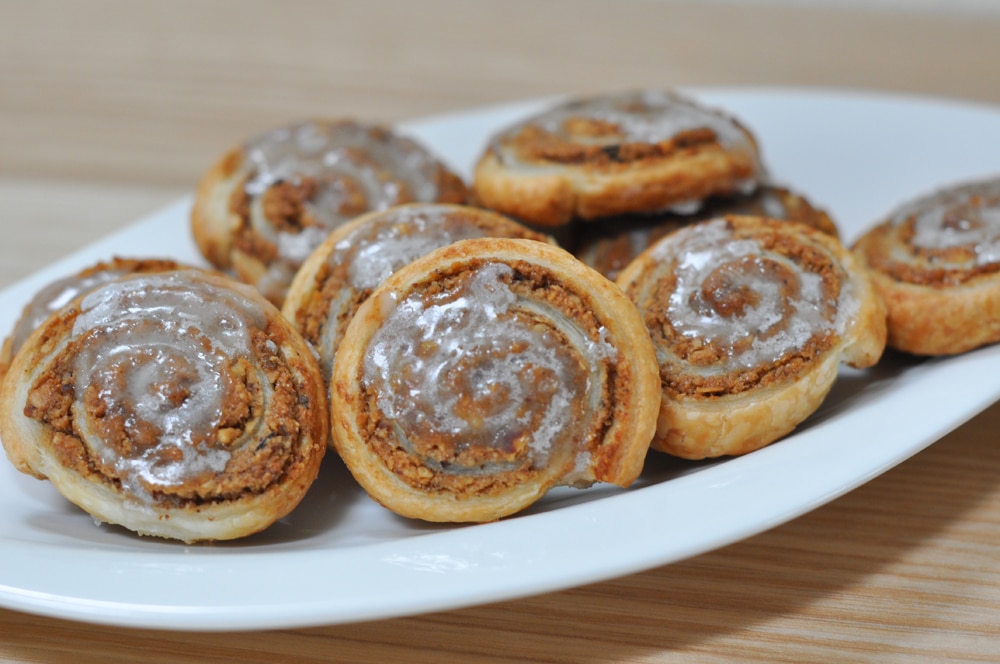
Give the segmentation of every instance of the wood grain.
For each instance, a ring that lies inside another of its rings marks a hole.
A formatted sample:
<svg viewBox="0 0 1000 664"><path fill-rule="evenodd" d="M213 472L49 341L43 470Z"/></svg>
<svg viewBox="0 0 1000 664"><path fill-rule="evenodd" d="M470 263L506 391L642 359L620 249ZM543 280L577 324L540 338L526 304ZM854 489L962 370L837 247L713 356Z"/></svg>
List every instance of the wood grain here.
<svg viewBox="0 0 1000 664"><path fill-rule="evenodd" d="M395 121L432 113L555 93L676 85L798 85L888 90L1000 104L995 65L1000 59L1000 22L996 19L638 0L551 0L368 2L73 2L0 0L0 201L4 238L0 243L0 288L189 191L213 158L246 135L291 118L324 115ZM993 407L922 453L829 505L749 540L676 564L595 585L487 606L388 621L275 632L206 634L98 627L0 610L0 662L410 662L977 661L1000 660L1000 406Z"/></svg>

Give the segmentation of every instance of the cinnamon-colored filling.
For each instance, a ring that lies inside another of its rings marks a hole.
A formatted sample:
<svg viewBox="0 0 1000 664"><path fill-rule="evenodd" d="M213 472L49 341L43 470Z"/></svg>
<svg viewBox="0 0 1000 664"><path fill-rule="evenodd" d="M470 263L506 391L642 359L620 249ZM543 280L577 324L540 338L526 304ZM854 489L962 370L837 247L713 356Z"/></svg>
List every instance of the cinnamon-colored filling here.
<svg viewBox="0 0 1000 664"><path fill-rule="evenodd" d="M708 397L731 395L793 379L837 343L837 334L834 327L844 274L826 253L809 243L801 242L786 234L772 231L752 234L754 241L760 246L761 256L747 256L721 263L680 302L678 296L679 278L676 270L668 272L647 287L638 281L629 286L629 293L641 310L655 345L669 351L660 354L661 379L665 392L675 396ZM818 328L792 322L803 303L797 301L801 274L816 275L822 300L812 304L810 314L823 323ZM719 328L719 337L689 332L666 304L673 301L685 309L685 315L700 320L713 320ZM747 311L759 305L762 295L757 289L760 284L772 289L770 309L757 319L768 321L764 328L755 328L743 318ZM782 349L776 358L754 350L774 339L776 349ZM778 336L798 337L797 343L785 344ZM731 241L738 242L745 236L736 228ZM722 335L722 328L732 326L729 339ZM770 260L768 255L782 256L788 261Z"/></svg>
<svg viewBox="0 0 1000 664"><path fill-rule="evenodd" d="M754 193L712 197L704 201L702 207L694 214L662 213L643 215L623 215L589 222L580 226L577 234L578 244L571 249L577 257L612 280L638 255L666 235L682 227L728 214L756 216L799 222L836 237L839 231L828 215L809 204L805 199L784 189L763 184Z"/></svg>
<svg viewBox="0 0 1000 664"><path fill-rule="evenodd" d="M100 262L74 275L52 282L36 294L23 311L10 337L10 351L12 355L23 345L29 335L57 311L81 295L108 282L130 273L151 273L177 269L181 266L175 261L164 259L136 259L116 257L109 261Z"/></svg>
<svg viewBox="0 0 1000 664"><path fill-rule="evenodd" d="M506 130L494 139L491 148L503 162L518 161L529 164L543 163L582 166L596 171L628 169L709 151L733 156L732 170L740 178L754 175L758 169L754 140L735 120L669 91L640 90L631 92L570 100L559 104Z"/></svg>
<svg viewBox="0 0 1000 664"><path fill-rule="evenodd" d="M1000 272L1000 262L978 262L979 253L975 244L936 248L916 246L913 241L916 232L913 219L898 225L886 223L872 230L865 244L865 260L871 268L886 275L899 282L932 287L948 287L962 285L978 278Z"/></svg>
<svg viewBox="0 0 1000 664"><path fill-rule="evenodd" d="M462 180L449 171L421 146L384 128L348 122L333 123L302 123L278 129L258 137L244 147L242 167L245 173L230 196L229 209L238 220L233 239L235 248L268 264L280 259L298 264L328 231L367 211L417 201L465 202L467 191ZM324 232L302 236L306 228Z"/></svg>
<svg viewBox="0 0 1000 664"><path fill-rule="evenodd" d="M340 241L313 277L314 288L295 313L296 324L305 338L315 345L329 369L343 333L357 309L371 294L378 282L400 267L433 250L463 239L483 237L507 237L526 238L544 241L545 237L518 224L484 211L429 204L396 208L381 213Z"/></svg>
<svg viewBox="0 0 1000 664"><path fill-rule="evenodd" d="M568 138L548 132L537 126L527 126L509 141L519 159L527 163L552 162L568 165L585 165L600 168L623 164L639 165L694 152L712 146L719 149L715 133L706 128L683 131L668 139L654 143L630 142L613 142L609 144L597 144L574 141L574 136L585 138L598 136L614 138L618 130L612 125L587 118L576 118L567 122ZM598 132L593 131L594 125L604 126L604 131ZM747 168L747 176L752 169Z"/></svg>
<svg viewBox="0 0 1000 664"><path fill-rule="evenodd" d="M148 351L138 350L99 386L91 385L78 395L76 387L76 357L86 345L119 342L100 331L89 332L71 341L46 367L29 392L25 415L54 429L53 449L60 463L90 480L132 490L137 484L150 501L185 507L239 499L243 496L264 492L286 474L298 472L304 463L298 421L309 421L312 408L323 407L298 392L295 378L271 338L280 339L281 331L253 330L249 357L232 358L220 379L226 386L215 425L204 431L191 430L187 446L161 445L164 432L142 418L128 383L135 372L143 372L145 363L154 362ZM158 360L171 378L145 386L143 397L157 400L164 411L180 409L186 401L199 398L192 390L196 359L170 356ZM156 478L159 468L179 464L186 453L208 458L217 453L223 456L225 468L205 468L189 473L172 473L163 482ZM142 456L146 471L135 475L133 465L122 465L123 460L134 463ZM100 438L104 451L99 453L90 443L91 435ZM62 326L72 328L72 320L66 319ZM80 409L85 414L83 423L77 418Z"/></svg>
<svg viewBox="0 0 1000 664"><path fill-rule="evenodd" d="M468 344L442 364L421 364L425 358L442 358L440 345L449 345L453 338L414 340L416 360L375 381L365 374L361 383L365 408L358 423L370 446L392 472L408 484L423 491L452 493L460 497L497 494L512 486L541 477L559 478L574 468L579 456L598 454L598 446L614 412L619 381L612 352L604 348L605 356L589 357L568 338L564 329L543 311L553 309L577 326L596 348L603 329L581 297L562 287L554 276L539 266L519 262L497 282L511 296L511 304L500 312L488 329L470 328ZM478 292L472 296L469 285L486 263L474 262L447 274L435 274L433 279L412 289L405 302L421 302L424 311L443 306L461 306L460 299L489 298ZM512 329L525 331L510 340L478 346L471 336ZM426 367L437 368L435 397L424 394ZM449 411L442 416L438 399L450 400ZM457 320L474 319L478 314L470 313ZM385 390L393 391L388 407Z"/></svg>

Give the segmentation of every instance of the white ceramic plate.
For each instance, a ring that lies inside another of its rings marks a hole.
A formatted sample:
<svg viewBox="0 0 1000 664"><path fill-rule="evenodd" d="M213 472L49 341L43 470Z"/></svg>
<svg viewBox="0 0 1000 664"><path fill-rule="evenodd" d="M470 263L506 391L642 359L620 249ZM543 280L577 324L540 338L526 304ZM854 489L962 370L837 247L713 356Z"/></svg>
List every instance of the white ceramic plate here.
<svg viewBox="0 0 1000 664"><path fill-rule="evenodd" d="M436 526L399 519L366 498L331 454L320 478L296 512L264 533L237 543L191 546L137 537L117 527L100 526L61 498L48 484L22 475L0 461L0 606L96 623L199 630L276 628L368 620L458 607L565 588L673 562L761 532L835 498L911 456L1000 397L1000 346L949 359L920 361L891 354L871 372L844 371L826 402L793 436L745 457L713 463L688 463L653 454L638 485L630 489L557 490L526 513L492 525ZM994 174L999 168L1000 110L951 102L826 91L748 90L694 90L701 99L734 112L756 131L772 174L831 210L847 240L900 201L941 185ZM44 283L110 255L165 255L199 261L187 229L188 201L182 201L80 252L0 294L0 332L9 330L20 307ZM469 169L490 131L538 107L533 103L461 113L410 123L400 128L423 139L458 169Z"/></svg>

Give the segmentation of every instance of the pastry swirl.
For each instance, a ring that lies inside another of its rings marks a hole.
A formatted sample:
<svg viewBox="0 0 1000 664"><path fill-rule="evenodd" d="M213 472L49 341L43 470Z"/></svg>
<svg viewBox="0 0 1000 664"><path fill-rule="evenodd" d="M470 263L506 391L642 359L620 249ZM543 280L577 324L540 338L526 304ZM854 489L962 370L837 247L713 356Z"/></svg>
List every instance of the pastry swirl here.
<svg viewBox="0 0 1000 664"><path fill-rule="evenodd" d="M6 372L14 355L36 328L57 311L77 297L102 284L116 279L126 274L137 273L158 272L177 269L181 267L178 263L172 260L155 258L145 259L115 257L108 261L102 261L75 274L53 281L38 292L24 308L20 317L16 322L11 332L0 347L0 381Z"/></svg>
<svg viewBox="0 0 1000 664"><path fill-rule="evenodd" d="M656 349L663 391L659 421L653 448L691 459L748 453L787 434L818 407L834 382L839 361L855 367L872 366L880 356L885 343L885 310L865 272L836 239L803 225L764 218L731 216L691 225L660 240L625 269L617 281L641 311Z"/></svg>
<svg viewBox="0 0 1000 664"><path fill-rule="evenodd" d="M578 258L614 281L622 270L641 252L669 233L690 224L730 214L767 217L803 223L834 236L838 236L836 225L826 212L812 204L803 196L783 187L767 184L758 187L752 194L709 198L699 210L692 214L665 213L653 215L635 215L604 219L581 225L572 251Z"/></svg>
<svg viewBox="0 0 1000 664"><path fill-rule="evenodd" d="M397 271L376 289L351 321L335 360L331 396L331 415L335 446L355 477L374 499L401 515L432 521L489 521L518 512L558 484L586 486L598 480L627 486L638 476L653 432L659 400L659 384L651 342L634 307L613 284L552 245L521 239L487 238L461 241L434 251Z"/></svg>
<svg viewBox="0 0 1000 664"><path fill-rule="evenodd" d="M383 127L344 120L300 122L268 131L224 155L206 174L199 185L192 214L192 230L199 249L217 268L232 269L241 280L253 285L279 307L296 269L335 227L363 213L411 201L464 203L468 195L464 183L421 144Z"/></svg>
<svg viewBox="0 0 1000 664"><path fill-rule="evenodd" d="M960 353L1000 340L1000 178L957 185L907 202L859 238L854 247L855 253L871 271L876 285L888 308L888 344L894 348L919 355L939 355Z"/></svg>
<svg viewBox="0 0 1000 664"><path fill-rule="evenodd" d="M294 280L283 307L283 313L318 351L325 376L329 376L337 348L347 326L360 305L383 280L398 269L433 250L463 239L482 237L514 237L544 241L548 238L496 213L472 207L451 204L415 203L366 214L334 231L301 267Z"/></svg>
<svg viewBox="0 0 1000 664"><path fill-rule="evenodd" d="M49 318L25 343L0 387L0 435L9 458L20 471L51 481L65 497L102 521L118 524L139 533L189 541L232 539L260 531L294 508L315 478L326 447L327 417L325 394L317 363L303 340L272 305L247 286L203 271L180 271L130 275L98 287Z"/></svg>
<svg viewBox="0 0 1000 664"><path fill-rule="evenodd" d="M573 218L590 219L623 214L656 212L672 208L691 209L708 196L753 191L763 173L754 136L734 118L673 92L648 90L576 99L564 102L499 132L491 141L475 168L474 191L483 205L531 223L549 226L565 224Z"/></svg>

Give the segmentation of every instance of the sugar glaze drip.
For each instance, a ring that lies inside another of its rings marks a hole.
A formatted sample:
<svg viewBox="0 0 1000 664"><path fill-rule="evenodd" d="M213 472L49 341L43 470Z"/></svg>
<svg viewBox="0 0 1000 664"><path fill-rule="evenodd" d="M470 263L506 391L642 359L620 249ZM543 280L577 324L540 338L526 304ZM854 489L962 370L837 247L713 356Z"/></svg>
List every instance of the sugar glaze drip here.
<svg viewBox="0 0 1000 664"><path fill-rule="evenodd" d="M250 173L244 191L253 198L258 198L274 184L282 182L298 183L307 178L317 181L321 186L316 196L307 203L308 210L323 229L330 230L355 215L342 215L340 211L349 197L361 194L367 210L385 209L404 200L433 201L439 194L438 177L442 166L433 156L412 140L372 127L348 122L329 124L302 122L270 131L249 142L244 149L246 170ZM279 235L259 220L257 229L275 241ZM295 242L285 239L290 251Z"/></svg>
<svg viewBox="0 0 1000 664"><path fill-rule="evenodd" d="M234 359L250 356L250 330L267 324L264 311L239 299L237 294L207 283L194 291L179 273L132 276L94 291L83 299L72 333L79 339L79 350L73 362L77 399L74 408L75 421L98 463L110 469L128 491L140 499L151 500L150 492L159 487L177 486L205 472L222 472L230 457L230 451L216 439L224 402L234 388L229 369ZM97 434L109 418L121 418L128 440L125 449L112 448ZM96 403L103 404L96 416L91 410Z"/></svg>
<svg viewBox="0 0 1000 664"><path fill-rule="evenodd" d="M16 324L11 336L12 352L16 353L34 330L53 314L81 295L103 284L114 280L126 273L123 271L110 269L97 271L85 276L72 275L53 282L39 291L27 306L22 316Z"/></svg>
<svg viewBox="0 0 1000 664"><path fill-rule="evenodd" d="M975 183L939 192L919 199L903 206L889 216L889 224L897 228L912 223L912 246L932 252L944 252L950 249L964 247L975 253L974 264L983 265L1000 262L1000 180ZM898 259L905 260L905 249L901 247L896 253ZM945 266L939 256L938 265Z"/></svg>
<svg viewBox="0 0 1000 664"><path fill-rule="evenodd" d="M834 296L822 276L805 270L792 259L764 248L755 237L737 237L723 218L678 231L669 242L660 242L653 251L655 258L674 264L675 284L666 304L666 317L674 329L684 337L701 340L725 351L725 361L697 368L705 375L741 370L774 363L791 354L802 350L813 337L829 332L841 334L859 306L848 279L842 281L838 295ZM668 350L660 347L661 362Z"/></svg>
<svg viewBox="0 0 1000 664"><path fill-rule="evenodd" d="M511 163L518 159L513 151L504 149L504 144L531 125L564 140L603 146L635 142L654 144L670 140L685 132L702 129L710 129L724 148L745 150L749 154L756 154L756 149L746 134L732 118L720 112L706 108L685 97L670 91L644 90L625 94L570 100L530 118L498 134L491 142L494 149L507 162ZM572 122L577 119L594 120L612 125L618 130L614 133L596 136L580 136L572 131Z"/></svg>
<svg viewBox="0 0 1000 664"><path fill-rule="evenodd" d="M560 313L544 308L546 316L556 317L552 327L541 324L527 312L543 305L524 303L505 281L514 271L503 263L488 263L476 269L461 285L430 297L415 293L396 303L371 341L363 362L362 385L378 394L377 405L383 416L394 423L400 442L432 469L457 474L483 474L505 469L517 461L484 463L464 467L423 453L422 439L443 438L459 452L468 448L500 451L505 458L525 452L534 466L543 465L554 451L589 429L589 420L580 417L578 404L589 404L583 412L590 412L601 391L601 360L616 353L606 339L592 340ZM586 466L586 459L576 458L576 466Z"/></svg>
<svg viewBox="0 0 1000 664"><path fill-rule="evenodd" d="M382 210L401 203L435 201L442 195L441 180L444 167L429 151L414 141L379 127L346 121L336 123L302 122L272 130L248 142L244 147L245 192L249 200L249 226L258 236L274 245L280 260L271 261L258 286L266 295L283 292L298 266L316 249L333 229L364 212ZM270 218L264 200L269 189L283 182L298 186L308 181L312 190L302 203L302 216L293 229L282 228Z"/></svg>
<svg viewBox="0 0 1000 664"><path fill-rule="evenodd" d="M445 205L424 204L417 207L402 206L391 209L367 223L360 225L336 244L327 260L329 266L347 265L347 282L329 302L326 319L331 322L323 326L320 336L320 351L324 368L328 373L332 368L333 357L345 327L338 322L354 300L356 293L368 293L401 267L434 250L460 240L488 236L487 230L455 212L453 207Z"/></svg>
<svg viewBox="0 0 1000 664"><path fill-rule="evenodd" d="M332 265L343 263L349 259L349 277L351 286L357 289L372 289L401 267L434 250L460 240L487 236L486 229L471 223L462 223L456 216L451 207L442 205L422 205L417 208L403 206L387 212L374 223L359 227L356 232L341 240L335 247L328 261Z"/></svg>

